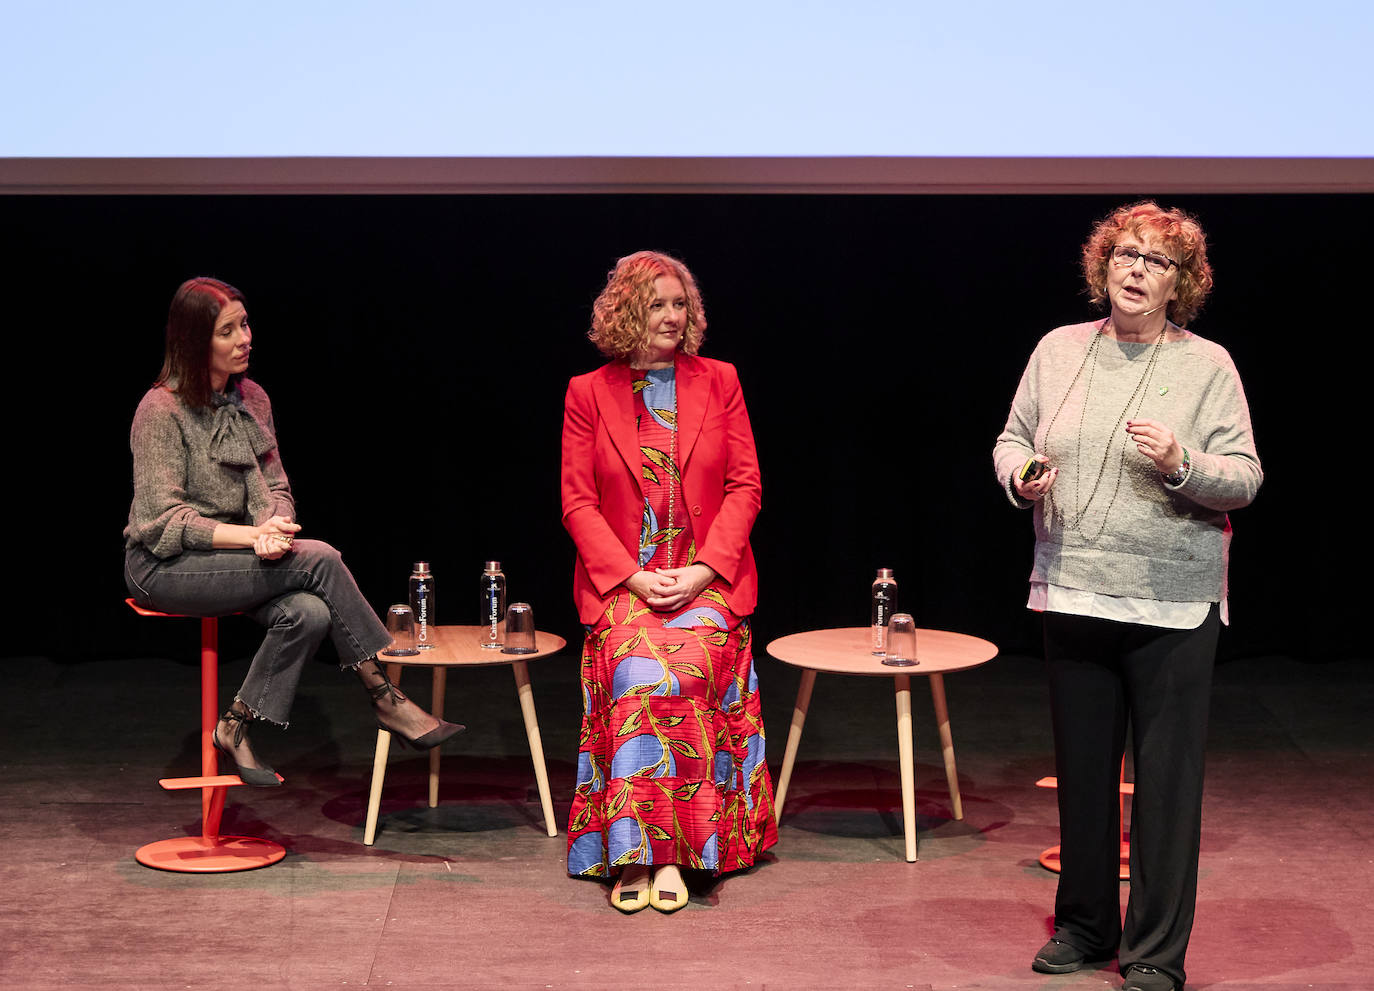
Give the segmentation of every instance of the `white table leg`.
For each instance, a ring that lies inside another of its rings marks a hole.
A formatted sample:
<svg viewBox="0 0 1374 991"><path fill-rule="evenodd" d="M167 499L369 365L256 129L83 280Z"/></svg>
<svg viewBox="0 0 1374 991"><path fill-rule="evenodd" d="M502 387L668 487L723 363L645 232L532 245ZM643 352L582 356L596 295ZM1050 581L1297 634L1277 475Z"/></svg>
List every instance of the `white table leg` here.
<svg viewBox="0 0 1374 991"><path fill-rule="evenodd" d="M437 666L432 669L432 713L437 719L444 720L444 704L446 685L446 668ZM429 753L428 803L430 808L436 808L438 804L440 759L440 747L435 747Z"/></svg>
<svg viewBox="0 0 1374 991"><path fill-rule="evenodd" d="M775 793L775 816L780 822L785 800L816 678L816 671L803 668L778 783Z"/></svg>
<svg viewBox="0 0 1374 991"><path fill-rule="evenodd" d="M391 734L385 730L378 728L377 738L365 824L364 845L374 845L382 790L388 759Z"/></svg>
<svg viewBox="0 0 1374 991"><path fill-rule="evenodd" d="M365 822L364 845L374 845L379 811L381 794L384 781L391 740L391 734L379 727L374 756L373 770L369 794L368 805ZM390 663L385 666L387 676L393 684L399 684L403 668L398 664Z"/></svg>
<svg viewBox="0 0 1374 991"><path fill-rule="evenodd" d="M911 709L910 675L899 674L894 677L897 730L905 842L905 855L908 862L917 861L917 847L914 784L914 768Z"/></svg>
<svg viewBox="0 0 1374 991"><path fill-rule="evenodd" d="M963 820L961 800L953 745L942 675L938 673L931 673L929 679L940 742L954 820Z"/></svg>
<svg viewBox="0 0 1374 991"><path fill-rule="evenodd" d="M550 837L558 836L558 831L555 822L543 749L532 694L527 665L522 659L511 663L528 740L547 831Z"/></svg>

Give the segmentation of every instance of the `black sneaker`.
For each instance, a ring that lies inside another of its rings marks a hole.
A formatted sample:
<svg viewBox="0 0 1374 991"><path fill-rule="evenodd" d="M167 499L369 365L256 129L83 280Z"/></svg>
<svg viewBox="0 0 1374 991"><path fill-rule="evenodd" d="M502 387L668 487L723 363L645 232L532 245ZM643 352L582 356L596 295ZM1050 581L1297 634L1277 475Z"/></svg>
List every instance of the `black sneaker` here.
<svg viewBox="0 0 1374 991"><path fill-rule="evenodd" d="M1124 981L1122 991L1175 991L1178 987L1170 976L1149 965L1135 964L1128 967L1124 975Z"/></svg>
<svg viewBox="0 0 1374 991"><path fill-rule="evenodd" d="M1081 968L1087 956L1075 947L1057 938L1051 938L1037 953L1031 964L1033 970L1040 973L1057 974L1074 972Z"/></svg>

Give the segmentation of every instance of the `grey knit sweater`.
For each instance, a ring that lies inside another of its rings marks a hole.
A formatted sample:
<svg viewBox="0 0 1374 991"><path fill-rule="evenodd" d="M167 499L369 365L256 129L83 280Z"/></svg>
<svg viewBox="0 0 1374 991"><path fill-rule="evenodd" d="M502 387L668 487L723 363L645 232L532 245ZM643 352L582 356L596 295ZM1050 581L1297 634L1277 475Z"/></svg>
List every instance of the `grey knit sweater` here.
<svg viewBox="0 0 1374 991"><path fill-rule="evenodd" d="M185 549L211 550L213 530L219 523L258 524L277 514L294 520L295 506L278 452L270 404L266 393L251 380L243 379L225 396L215 395L215 405L207 409L190 409L176 394L163 387L151 388L137 407L130 435L134 469L134 495L125 534L127 548L141 544L159 558L174 557Z"/></svg>
<svg viewBox="0 0 1374 991"><path fill-rule="evenodd" d="M1255 496L1263 477L1253 439L1248 408L1238 375L1226 349L1186 331L1183 340L1164 342L1147 380L1142 384L1154 344L1123 343L1102 336L1093 358L1083 361L1104 320L1054 329L1039 342L1022 377L993 456L997 477L1014 506L1031 506L1016 495L1010 478L1033 452L1045 454L1060 473L1046 499L1034 504L1035 556L1031 580L1102 593L1170 601L1219 601L1224 595L1231 528L1226 511L1247 505ZM1155 465L1131 444L1123 423L1129 419L1153 419L1169 427L1190 454L1191 469L1180 486L1167 486Z"/></svg>

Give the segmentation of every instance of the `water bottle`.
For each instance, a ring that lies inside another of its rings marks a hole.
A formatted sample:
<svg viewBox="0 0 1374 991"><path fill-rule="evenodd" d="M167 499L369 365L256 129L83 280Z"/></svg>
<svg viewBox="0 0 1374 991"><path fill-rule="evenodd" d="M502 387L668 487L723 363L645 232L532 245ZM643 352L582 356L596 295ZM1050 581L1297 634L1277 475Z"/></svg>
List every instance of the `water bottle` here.
<svg viewBox="0 0 1374 991"><path fill-rule="evenodd" d="M880 568L872 585L872 654L880 656L886 653L887 626L891 617L897 610L897 585L892 569Z"/></svg>
<svg viewBox="0 0 1374 991"><path fill-rule="evenodd" d="M506 579L502 571L499 561L486 561L481 580L481 621L480 646L484 648L501 648L503 640L503 628L506 606Z"/></svg>
<svg viewBox="0 0 1374 991"><path fill-rule="evenodd" d="M413 613L416 630L416 647L423 650L434 648L432 629L435 623L435 599L434 578L426 561L414 562L413 571L409 579L409 604Z"/></svg>

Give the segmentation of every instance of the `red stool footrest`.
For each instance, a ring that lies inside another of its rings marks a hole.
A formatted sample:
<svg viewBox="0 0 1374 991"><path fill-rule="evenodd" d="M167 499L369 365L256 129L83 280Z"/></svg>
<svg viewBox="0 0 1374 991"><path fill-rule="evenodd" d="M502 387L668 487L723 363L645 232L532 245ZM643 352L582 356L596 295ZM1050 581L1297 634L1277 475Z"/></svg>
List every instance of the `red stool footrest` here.
<svg viewBox="0 0 1374 991"><path fill-rule="evenodd" d="M231 787L245 784L238 775L215 775L213 776L202 776L169 778L159 779L159 785L166 790L175 790L214 787ZM278 781L285 781L281 775L277 774Z"/></svg>
<svg viewBox="0 0 1374 991"><path fill-rule="evenodd" d="M1057 789L1057 776L1047 776L1036 781L1036 786L1042 788ZM1122 795L1134 795L1134 783L1122 780L1119 785L1119 790Z"/></svg>

